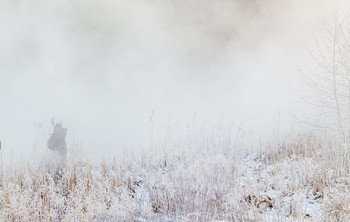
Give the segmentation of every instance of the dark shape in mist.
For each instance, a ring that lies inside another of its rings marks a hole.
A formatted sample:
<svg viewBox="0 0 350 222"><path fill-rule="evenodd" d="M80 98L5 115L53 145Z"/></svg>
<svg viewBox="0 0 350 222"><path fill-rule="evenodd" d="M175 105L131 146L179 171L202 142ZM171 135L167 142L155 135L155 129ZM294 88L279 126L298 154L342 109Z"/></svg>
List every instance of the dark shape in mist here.
<svg viewBox="0 0 350 222"><path fill-rule="evenodd" d="M67 134L67 128L63 128L61 124L55 124L54 131L48 141L47 145L50 150L53 150L57 152L62 156L65 156L67 153L67 147L65 139Z"/></svg>

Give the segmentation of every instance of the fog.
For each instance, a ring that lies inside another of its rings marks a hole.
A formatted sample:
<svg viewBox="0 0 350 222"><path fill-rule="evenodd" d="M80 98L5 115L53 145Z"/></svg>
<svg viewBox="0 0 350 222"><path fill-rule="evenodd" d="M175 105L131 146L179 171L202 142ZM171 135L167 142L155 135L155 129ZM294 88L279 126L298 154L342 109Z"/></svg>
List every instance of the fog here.
<svg viewBox="0 0 350 222"><path fill-rule="evenodd" d="M265 138L288 132L295 124L289 114L300 108L289 89L289 84L298 72L297 65L306 61L306 47L327 19L332 19L337 11L344 11L349 3L345 1L317 1L245 0L191 1L150 0L112 1L74 0L46 1L2 0L0 4L0 137L4 152L25 153L33 150L34 145L45 149L45 142L48 138L52 118L68 128L68 142L71 147L78 142L87 156L118 155L125 149L141 150L149 146L150 130L150 117L154 111L153 121L155 146L162 146L167 135L173 143L185 140L189 125L206 123L241 128L250 131L255 138Z"/></svg>

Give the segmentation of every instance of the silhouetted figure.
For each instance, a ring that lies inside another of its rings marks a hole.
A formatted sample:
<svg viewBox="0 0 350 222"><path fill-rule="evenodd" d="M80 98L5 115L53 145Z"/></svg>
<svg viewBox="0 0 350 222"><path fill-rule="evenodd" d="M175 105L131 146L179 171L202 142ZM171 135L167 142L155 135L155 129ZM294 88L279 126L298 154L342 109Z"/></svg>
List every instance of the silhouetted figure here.
<svg viewBox="0 0 350 222"><path fill-rule="evenodd" d="M55 152L53 152L53 153L49 169L51 169L48 171L55 170L57 177L61 179L64 172L64 168L66 168L67 162L66 156L67 152L67 147L65 139L67 134L67 128L63 128L61 124L55 124L53 133L52 134L47 143L49 149Z"/></svg>
<svg viewBox="0 0 350 222"><path fill-rule="evenodd" d="M52 150L56 151L61 157L66 156L67 152L67 147L65 139L67 134L67 128L63 128L61 124L55 124L53 133L49 139L47 144L49 149Z"/></svg>

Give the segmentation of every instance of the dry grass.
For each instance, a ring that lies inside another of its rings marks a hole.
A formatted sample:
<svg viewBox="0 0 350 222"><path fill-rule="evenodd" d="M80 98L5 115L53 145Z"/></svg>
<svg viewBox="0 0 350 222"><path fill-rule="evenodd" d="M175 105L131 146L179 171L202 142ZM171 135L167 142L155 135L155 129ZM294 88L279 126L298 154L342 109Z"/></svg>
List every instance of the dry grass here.
<svg viewBox="0 0 350 222"><path fill-rule="evenodd" d="M142 156L139 160L127 159L102 161L98 167L71 156L61 179L52 169L48 170L46 163L30 161L19 164L2 163L0 169L0 221L212 221L216 220L231 221L277 221L281 220L346 221L350 219L349 172L349 158L348 147L309 134L297 136L279 146L271 147L261 153L237 156L236 152L228 152L226 148L213 150L179 149L159 152L153 151Z"/></svg>

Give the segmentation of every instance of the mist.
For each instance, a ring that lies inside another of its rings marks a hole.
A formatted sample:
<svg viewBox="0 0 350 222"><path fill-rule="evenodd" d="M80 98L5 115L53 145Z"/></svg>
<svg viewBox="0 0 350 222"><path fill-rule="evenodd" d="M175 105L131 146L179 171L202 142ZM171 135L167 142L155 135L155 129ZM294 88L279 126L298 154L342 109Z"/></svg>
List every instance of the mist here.
<svg viewBox="0 0 350 222"><path fill-rule="evenodd" d="M99 157L103 155L118 155L125 149L141 150L149 146L150 118L153 114L155 145L162 146L166 136L174 143L185 140L188 128L194 121L199 125L208 123L250 130L255 138L263 138L288 133L294 123L289 114L300 108L289 89L289 84L298 73L297 64L307 61L306 50L307 44L321 28L325 20L332 19L337 11L346 9L349 4L345 1L280 1L276 0L250 1L235 0L207 1L99 1L44 1L40 0L26 1L21 0L11 1L0 1L0 137L4 152L24 153L32 151L35 144L44 149L48 138L52 118L68 128L68 145L79 144L88 157Z"/></svg>

